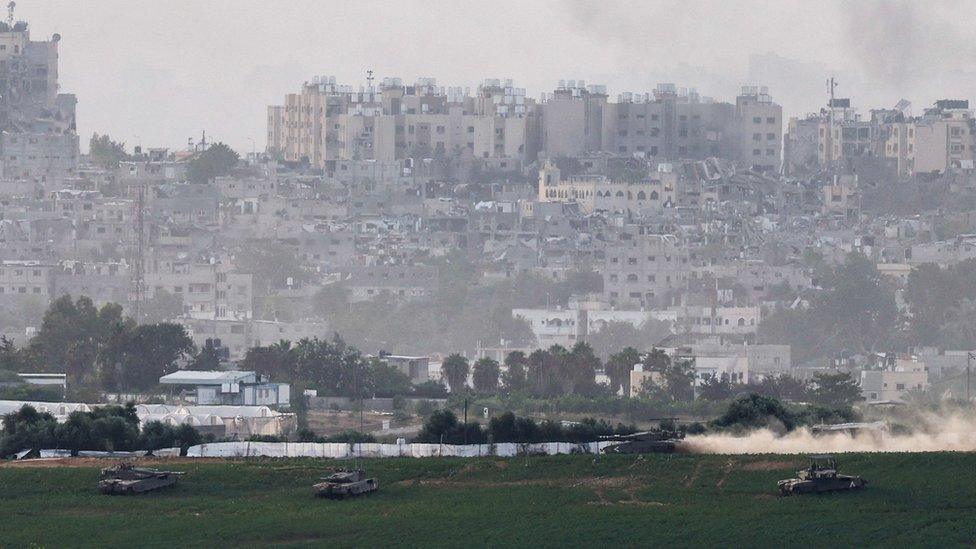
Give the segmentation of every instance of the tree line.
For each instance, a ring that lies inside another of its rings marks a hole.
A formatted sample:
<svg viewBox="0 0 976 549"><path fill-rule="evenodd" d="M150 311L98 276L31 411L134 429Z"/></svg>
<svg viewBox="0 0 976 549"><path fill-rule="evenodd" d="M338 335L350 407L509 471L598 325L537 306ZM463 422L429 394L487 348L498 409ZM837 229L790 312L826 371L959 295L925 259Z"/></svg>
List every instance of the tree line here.
<svg viewBox="0 0 976 549"><path fill-rule="evenodd" d="M906 283L902 284L881 274L875 263L860 253L850 253L841 264L831 267L820 265L818 277L820 289L801 295L808 306L782 306L769 312L759 329L759 342L789 344L792 348L794 363L799 364L853 354L867 355L892 351L904 351L916 346L937 346L944 349L970 350L976 347L976 259L970 259L945 267L934 264L921 264L911 270ZM895 295L900 289L905 306L900 309Z"/></svg>
<svg viewBox="0 0 976 549"><path fill-rule="evenodd" d="M130 403L124 406L102 406L89 412L77 411L70 414L64 423L59 423L52 414L39 412L27 404L19 410L3 416L2 421L3 430L0 434L0 458L25 450L58 449L69 450L74 455L83 450L102 451L153 451L163 448L180 447L183 455L189 447L204 442L204 437L190 425L173 426L156 421L147 422L140 431L140 422L134 405Z"/></svg>
<svg viewBox="0 0 976 549"><path fill-rule="evenodd" d="M111 391L143 391L155 387L160 377L175 371L180 367L202 370L215 369L220 362L212 343L198 351L183 326L173 323L138 324L132 319L124 316L121 305L110 303L97 309L90 298L82 296L75 300L66 294L54 300L45 313L39 330L26 346L18 347L5 337L0 337L0 371L66 373L70 387L88 387Z"/></svg>
<svg viewBox="0 0 976 549"><path fill-rule="evenodd" d="M574 442L578 443L595 441L604 436L630 434L636 432L636 426L619 424L615 426L603 420L588 418L568 424L547 420L538 423L531 418L517 417L510 411L490 420L487 426L483 427L477 422L461 422L451 409L437 410L428 418L419 434L412 441L422 443L468 444L505 443Z"/></svg>

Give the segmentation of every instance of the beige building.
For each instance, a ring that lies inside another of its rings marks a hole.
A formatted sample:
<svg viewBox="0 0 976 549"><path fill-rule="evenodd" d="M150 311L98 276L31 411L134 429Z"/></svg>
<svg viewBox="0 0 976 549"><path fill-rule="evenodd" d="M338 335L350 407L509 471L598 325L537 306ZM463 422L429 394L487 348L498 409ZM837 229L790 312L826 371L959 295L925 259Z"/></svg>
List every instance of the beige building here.
<svg viewBox="0 0 976 549"><path fill-rule="evenodd" d="M219 263L211 264L166 262L162 265L154 265L153 269L145 274L146 287L151 295L159 290L182 297L185 314L191 318L200 319L250 319L253 312L253 291L251 274L231 272L227 265Z"/></svg>
<svg viewBox="0 0 976 549"><path fill-rule="evenodd" d="M762 171L778 171L781 166L782 158L781 154L783 137L782 107L773 101L766 87L743 87L742 92L736 99L735 118L736 159L746 165Z"/></svg>
<svg viewBox="0 0 976 549"><path fill-rule="evenodd" d="M677 292L686 289L691 272L688 248L681 245L676 236L656 233L644 226L630 226L618 236L619 240L610 243L604 253L603 264L600 270L604 281L604 300L615 308L648 309L667 302Z"/></svg>
<svg viewBox="0 0 976 549"><path fill-rule="evenodd" d="M670 165L662 164L657 171L650 172L640 181L631 182L613 181L602 175L576 175L564 180L559 169L551 161L546 161L540 170L538 189L538 201L543 202L577 202L583 212L590 213L595 211L644 213L659 212L664 208L675 204L678 176L669 169Z"/></svg>
<svg viewBox="0 0 976 549"><path fill-rule="evenodd" d="M968 101L959 102L939 101L936 107L927 111L926 115L914 123L914 173L942 172L950 168L972 168L974 156L973 145L973 129L974 123L973 112L968 109Z"/></svg>
<svg viewBox="0 0 976 549"><path fill-rule="evenodd" d="M865 370L861 372L860 381L862 396L869 402L902 401L910 390L920 391L928 388L928 370L925 363L914 358L898 357L883 370Z"/></svg>
<svg viewBox="0 0 976 549"><path fill-rule="evenodd" d="M287 161L304 161L333 173L339 160L370 160L388 162L410 158L469 155L484 160L502 159L507 166L516 167L536 150L528 141L534 113L532 101L526 99L524 89L515 87L511 81L486 80L478 88L475 96L469 95L466 89L438 87L434 78L420 78L412 85L404 85L400 79L386 78L377 86L371 84L354 92L351 86L338 85L332 77L306 83L300 93L286 95L284 106L270 106L268 113L268 150L279 154Z"/></svg>

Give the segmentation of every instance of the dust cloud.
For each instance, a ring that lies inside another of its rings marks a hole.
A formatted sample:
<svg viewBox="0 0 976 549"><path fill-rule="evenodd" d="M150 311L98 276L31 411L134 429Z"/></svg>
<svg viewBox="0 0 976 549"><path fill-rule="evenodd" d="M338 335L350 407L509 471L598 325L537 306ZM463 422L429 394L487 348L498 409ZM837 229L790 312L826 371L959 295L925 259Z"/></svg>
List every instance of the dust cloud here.
<svg viewBox="0 0 976 549"><path fill-rule="evenodd" d="M892 432L887 430L860 433L855 436L844 432L824 434L814 434L806 427L781 435L769 429L762 429L740 436L729 434L710 434L690 436L679 446L679 451L690 453L711 454L805 454L859 452L921 452L944 451L976 451L976 422L973 418L957 416L945 417L931 416L911 433Z"/></svg>

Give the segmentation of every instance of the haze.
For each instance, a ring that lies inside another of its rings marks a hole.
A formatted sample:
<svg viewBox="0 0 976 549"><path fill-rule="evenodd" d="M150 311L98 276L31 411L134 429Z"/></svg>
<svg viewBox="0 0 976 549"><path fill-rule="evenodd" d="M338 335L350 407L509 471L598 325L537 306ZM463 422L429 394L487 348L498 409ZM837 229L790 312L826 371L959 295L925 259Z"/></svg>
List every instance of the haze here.
<svg viewBox="0 0 976 549"><path fill-rule="evenodd" d="M970 97L976 79L966 66L975 50L961 27L976 14L976 4L960 2L654 2L430 2L207 1L101 0L97 2L22 0L17 7L17 17L30 21L35 40L61 32L61 90L79 96L79 134L107 133L128 143L180 147L202 130L244 152L264 149L265 108L315 75L335 75L341 82L360 83L368 67L381 76L436 76L440 85L474 86L485 77L512 78L533 97L553 89L561 77L608 85L611 93L651 90L657 82L672 82L718 98L733 96L741 84L766 84L788 117L818 110L824 101L824 78L837 75L841 93L863 107L892 105L904 96L918 109L941 97Z"/></svg>

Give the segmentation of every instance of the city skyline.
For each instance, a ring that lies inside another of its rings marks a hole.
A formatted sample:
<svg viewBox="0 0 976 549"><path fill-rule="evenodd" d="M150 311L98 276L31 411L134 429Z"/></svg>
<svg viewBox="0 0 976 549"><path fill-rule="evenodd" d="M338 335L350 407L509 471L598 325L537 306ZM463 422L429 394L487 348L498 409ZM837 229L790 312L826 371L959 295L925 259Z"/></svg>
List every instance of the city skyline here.
<svg viewBox="0 0 976 549"><path fill-rule="evenodd" d="M203 130L243 152L264 149L264 109L317 75L335 75L339 81L357 86L365 83L365 70L410 81L421 76L437 77L439 85L475 88L483 78L513 78L532 98L553 90L561 78L607 85L612 96L625 91L650 91L660 81L698 89L700 94L728 102L743 84L764 84L783 107L785 119L819 109L825 98L824 79L833 75L842 83L839 91L864 112L871 107L888 107L907 97L919 110L945 95L965 98L975 79L963 66L972 48L960 36L961 15L974 7L950 2L921 10L904 2L878 16L881 2L816 6L791 1L770 6L699 2L679 11L667 3L647 6L624 2L606 6L583 2L549 2L506 6L402 4L402 10L387 10L383 4L364 2L352 5L293 2L248 3L247 11L230 2L191 3L109 2L87 5L62 1L23 1L16 7L16 18L29 21L35 40L61 33L61 89L79 96L79 134L106 133L130 145L181 147ZM899 62L871 60L888 49ZM939 29L924 41L917 40L919 29ZM406 22L403 13L419 13ZM232 15L235 25L220 22Z"/></svg>

